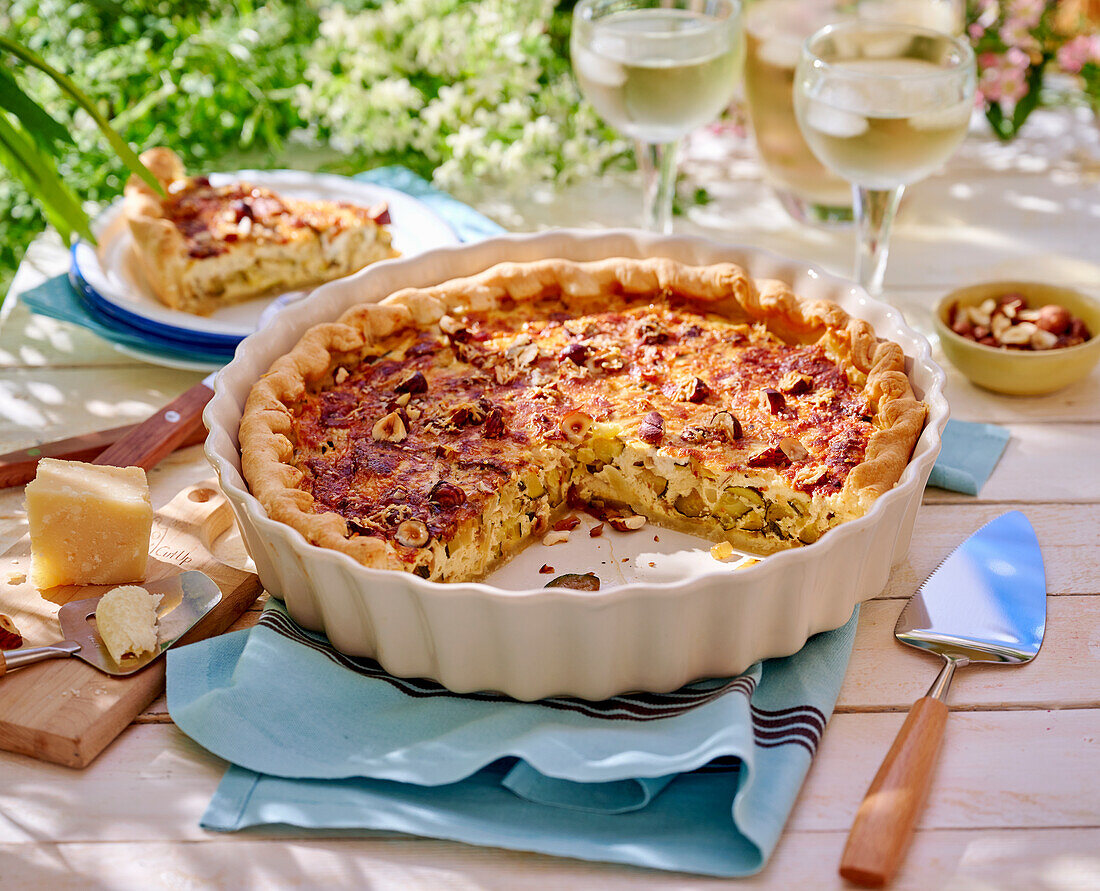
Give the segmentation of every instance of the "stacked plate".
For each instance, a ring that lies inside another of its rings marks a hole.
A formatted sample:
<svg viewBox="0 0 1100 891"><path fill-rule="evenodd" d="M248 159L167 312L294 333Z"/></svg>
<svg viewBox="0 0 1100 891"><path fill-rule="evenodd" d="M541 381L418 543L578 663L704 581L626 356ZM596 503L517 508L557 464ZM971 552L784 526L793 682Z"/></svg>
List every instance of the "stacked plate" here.
<svg viewBox="0 0 1100 891"><path fill-rule="evenodd" d="M230 361L240 341L263 325L278 309L305 296L305 291L277 294L223 308L208 316L199 316L168 308L157 299L140 268L132 237L123 217L121 201L114 203L95 220L94 229L99 246L80 241L73 246L70 280L81 297L85 311L120 351L151 363L192 370L213 371ZM350 202L368 207L383 201L389 205L394 247L404 256L460 242L450 225L426 205L400 191L339 176L285 170L267 171L248 170L209 176L215 186L243 180L293 198Z"/></svg>

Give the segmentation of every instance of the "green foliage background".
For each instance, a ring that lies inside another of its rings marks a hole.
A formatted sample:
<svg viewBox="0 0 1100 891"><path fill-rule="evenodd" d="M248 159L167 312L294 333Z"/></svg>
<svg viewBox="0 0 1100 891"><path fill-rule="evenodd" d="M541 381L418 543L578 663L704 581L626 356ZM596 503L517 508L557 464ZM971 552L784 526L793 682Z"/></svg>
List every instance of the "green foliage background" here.
<svg viewBox="0 0 1100 891"><path fill-rule="evenodd" d="M60 0L14 0L0 6L0 31L30 47L67 74L100 106L126 141L139 149L163 143L181 150L185 163L203 168L212 160L236 153L277 151L291 130L300 124L289 91L300 79L304 63L301 50L316 38L319 18L312 3L275 1L258 6L214 0L93 0L71 3ZM59 171L81 196L91 202L108 201L121 191L126 172L87 117L73 106L48 79L33 72L17 74L30 93L71 130L77 146L59 162ZM28 242L45 224L43 215L14 177L0 169L0 291L4 292ZM11 59L1 62L10 72Z"/></svg>
<svg viewBox="0 0 1100 891"><path fill-rule="evenodd" d="M0 0L0 32L25 44L68 75L96 102L125 140L139 150L162 144L177 149L189 169L271 165L279 158L291 133L307 129L324 141L324 128L302 119L294 90L303 82L311 48L320 35L320 6L340 2L351 12L378 7L380 0L103 0ZM15 69L13 59L1 58L0 64L73 133L76 145L58 161L59 172L82 198L95 205L119 195L127 174L87 115L77 110L44 75ZM5 294L27 244L46 225L43 214L15 178L0 167L0 295ZM314 165L338 172L352 172L383 163L402 163L427 176L434 164L411 149L380 155L318 155ZM552 52L546 70L554 76L567 66L568 17L572 1L560 2L548 28Z"/></svg>

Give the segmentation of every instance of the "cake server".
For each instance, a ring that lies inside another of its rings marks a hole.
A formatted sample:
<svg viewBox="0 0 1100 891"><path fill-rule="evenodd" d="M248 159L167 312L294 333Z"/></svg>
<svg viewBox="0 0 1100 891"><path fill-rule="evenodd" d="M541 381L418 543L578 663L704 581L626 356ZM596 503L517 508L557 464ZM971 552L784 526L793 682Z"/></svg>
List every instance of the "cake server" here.
<svg viewBox="0 0 1100 891"><path fill-rule="evenodd" d="M136 656L124 656L122 664L116 662L102 642L92 623L100 597L69 602L60 607L58 616L64 640L52 645L0 651L0 676L15 668L52 658L73 655L109 675L128 676L147 666L172 646L208 613L221 599L221 592L216 583L204 573L193 570L142 585L149 593L162 595L158 611L158 644L156 650Z"/></svg>
<svg viewBox="0 0 1100 891"><path fill-rule="evenodd" d="M1046 584L1043 560L1034 529L1022 512L1014 511L998 517L970 536L935 570L909 601L896 622L895 636L902 643L942 657L945 664L926 695L913 705L905 722L869 788L858 811L841 860L840 874L850 881L872 888L889 882L900 865L927 795L948 714L946 699L955 670L972 663L1026 664L1037 655L1044 637L1046 614Z"/></svg>

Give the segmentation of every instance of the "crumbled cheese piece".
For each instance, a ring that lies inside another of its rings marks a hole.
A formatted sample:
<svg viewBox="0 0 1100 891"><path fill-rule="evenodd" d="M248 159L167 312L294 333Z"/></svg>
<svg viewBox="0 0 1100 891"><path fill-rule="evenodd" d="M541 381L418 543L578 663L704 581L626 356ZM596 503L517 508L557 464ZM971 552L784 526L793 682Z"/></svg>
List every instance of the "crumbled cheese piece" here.
<svg viewBox="0 0 1100 891"><path fill-rule="evenodd" d="M137 467L122 468L45 458L39 462L35 479L26 486L26 504L32 549L32 583L41 589L67 584L115 584L142 580L145 576L153 514L145 471Z"/></svg>
<svg viewBox="0 0 1100 891"><path fill-rule="evenodd" d="M158 642L157 631L157 608L162 597L150 593L140 586L131 585L114 588L101 598L96 609L96 624L100 637L115 661L119 663L126 654L138 655L156 650Z"/></svg>
<svg viewBox="0 0 1100 891"><path fill-rule="evenodd" d="M710 555L717 560L723 560L731 556L734 551L733 546L728 542L724 541L714 545L710 550Z"/></svg>

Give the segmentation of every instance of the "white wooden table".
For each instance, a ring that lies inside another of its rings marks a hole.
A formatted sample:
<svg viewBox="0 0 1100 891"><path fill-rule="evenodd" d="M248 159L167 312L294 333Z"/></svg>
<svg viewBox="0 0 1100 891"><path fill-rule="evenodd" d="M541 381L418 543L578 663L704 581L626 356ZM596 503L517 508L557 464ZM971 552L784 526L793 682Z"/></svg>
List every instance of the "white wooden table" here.
<svg viewBox="0 0 1100 891"><path fill-rule="evenodd" d="M1022 668L973 668L961 672L953 689L946 741L928 805L897 888L1100 890L1100 368L1089 379L1048 398L1010 398L979 391L948 368L953 417L1005 424L1013 435L1006 454L977 499L929 489L919 515L911 553L879 597L864 605L854 653L834 717L772 863L744 888L840 887L835 868L856 807L911 702L925 691L937 664L893 642L895 618L915 587L960 540L990 518L1017 507L1035 524L1046 561L1049 587L1047 637L1038 660ZM213 887L224 888L355 886L376 889L439 888L690 887L714 884L714 880L395 836L356 838L336 832L295 838L269 831L227 836L201 831L197 822L226 765L177 731L160 700L87 769L79 772L0 752L0 884L5 890L49 888ZM1100 293L1100 136L1086 117L1044 111L1010 147L973 135L945 173L912 189L896 228L887 292L928 306L949 287L990 278L1039 278ZM31 315L9 295L0 332L0 451L141 419L199 379L196 375L135 363L85 331ZM680 231L766 247L846 272L850 236L794 227L757 181L754 163L696 143L692 171L708 185L716 201L677 224ZM516 229L561 225L631 225L636 215L630 184L610 182L516 199L486 192L463 195ZM199 448L175 453L149 476L157 504L210 473ZM65 252L45 238L32 247L12 287L16 294L65 267ZM0 493L4 547L25 530L20 490Z"/></svg>

